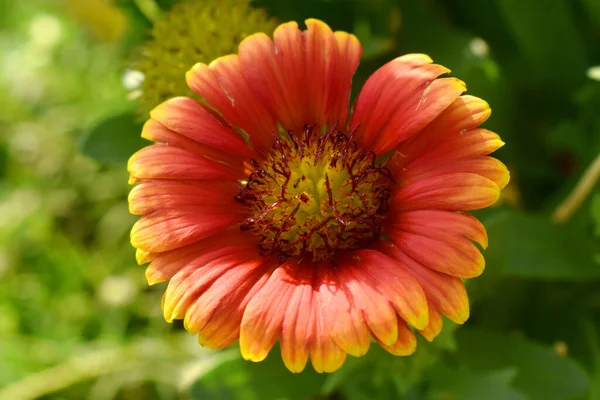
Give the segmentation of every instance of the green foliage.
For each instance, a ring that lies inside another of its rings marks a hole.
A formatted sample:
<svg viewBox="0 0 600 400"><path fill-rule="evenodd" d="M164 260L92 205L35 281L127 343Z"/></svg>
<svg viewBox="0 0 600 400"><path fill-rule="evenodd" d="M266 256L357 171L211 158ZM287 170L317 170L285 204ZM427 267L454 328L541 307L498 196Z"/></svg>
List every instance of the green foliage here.
<svg viewBox="0 0 600 400"><path fill-rule="evenodd" d="M143 124L139 122L139 117L131 113L126 113L120 115L112 116L102 121L88 132L81 142L81 152L85 155L107 164L121 164L131 156L136 151L149 144L138 135L141 131Z"/></svg>
<svg viewBox="0 0 600 400"><path fill-rule="evenodd" d="M464 327L445 321L442 335L431 344L421 340L415 355L394 358L374 344L364 358L349 358L341 370L329 375L317 375L310 366L299 376L286 372L276 348L262 364L243 361L237 349L214 352L201 349L180 325L164 323L159 309L163 287L148 287L127 238L135 217L128 214L126 160L145 143L140 137L142 122L135 104L136 89L124 89L121 77L154 25L133 0L86 0L82 11L80 0L19 2L0 0L0 120L4 127L0 139L0 399L240 399L366 400L371 399L440 400L600 400L600 195L598 183L567 224L551 223L551 211L566 198L600 151L600 82L585 75L588 68L600 64L600 3L596 0L444 0L258 0L251 2L279 21L320 18L337 30L351 31L360 38L364 52L354 83L354 96L369 75L390 59L409 52L426 53L468 84L469 93L487 99L494 113L484 127L497 131L507 144L497 155L511 170L512 180L498 206L476 214L487 227L490 245L486 252L486 273L467 284L471 297L471 318ZM164 13L179 0L155 0Z"/></svg>

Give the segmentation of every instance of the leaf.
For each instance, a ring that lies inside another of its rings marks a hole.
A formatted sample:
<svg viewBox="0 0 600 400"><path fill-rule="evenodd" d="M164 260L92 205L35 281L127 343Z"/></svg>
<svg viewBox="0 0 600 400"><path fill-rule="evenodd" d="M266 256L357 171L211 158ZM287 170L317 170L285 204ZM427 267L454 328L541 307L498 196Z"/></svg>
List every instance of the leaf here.
<svg viewBox="0 0 600 400"><path fill-rule="evenodd" d="M600 279L600 268L592 261L593 253L597 246L590 236L581 227L576 227L571 224L557 225L552 224L546 216L534 214L527 214L514 210L506 210L484 220L491 245L485 254L489 269L506 276L545 279L581 280L593 278Z"/></svg>
<svg viewBox="0 0 600 400"><path fill-rule="evenodd" d="M481 399L492 400L529 400L524 394L511 387L510 384L517 372L513 369L492 372L484 374L472 372L465 368L457 369L446 366L440 366L435 368L430 372L431 380L428 382L430 386L429 392L425 399L430 400L454 399L467 400L477 400Z"/></svg>
<svg viewBox="0 0 600 400"><path fill-rule="evenodd" d="M149 143L140 137L140 135L143 125L137 116L131 113L126 113L107 118L91 129L81 142L80 146L82 153L97 160L102 163L111 164L118 164L125 163L133 153Z"/></svg>
<svg viewBox="0 0 600 400"><path fill-rule="evenodd" d="M278 349L273 349L267 359L259 363L246 361L239 357L224 362L206 374L191 387L189 394L192 399L231 400L265 400L288 399L303 399L319 394L327 376L316 373L309 364L301 374L294 374L288 371L281 359Z"/></svg>
<svg viewBox="0 0 600 400"><path fill-rule="evenodd" d="M513 386L528 396L532 400L567 400L580 396L587 390L589 383L589 378L581 367L570 359L558 356L552 349L523 338L512 337L497 332L478 329L460 329L456 335L459 348L458 353L463 363L472 370L481 371L493 371L513 369L517 372L513 381Z"/></svg>

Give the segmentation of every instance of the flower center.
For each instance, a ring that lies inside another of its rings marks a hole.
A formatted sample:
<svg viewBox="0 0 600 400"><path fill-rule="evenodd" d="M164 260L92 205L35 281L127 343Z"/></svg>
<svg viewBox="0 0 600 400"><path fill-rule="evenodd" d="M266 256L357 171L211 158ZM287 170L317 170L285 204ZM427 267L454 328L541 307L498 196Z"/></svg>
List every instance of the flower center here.
<svg viewBox="0 0 600 400"><path fill-rule="evenodd" d="M375 152L361 150L353 140L354 132L348 135L333 128L323 134L316 126L307 125L302 133L289 132L283 136L276 136L273 149L263 161L250 160L252 172L236 199L246 207L250 216L240 225L240 229L254 232L261 238L260 249L266 255L276 255L283 259L312 255L313 260L331 259L336 252L366 247L381 236L383 216L387 210L390 193L389 187L393 180L388 169L377 164Z"/></svg>

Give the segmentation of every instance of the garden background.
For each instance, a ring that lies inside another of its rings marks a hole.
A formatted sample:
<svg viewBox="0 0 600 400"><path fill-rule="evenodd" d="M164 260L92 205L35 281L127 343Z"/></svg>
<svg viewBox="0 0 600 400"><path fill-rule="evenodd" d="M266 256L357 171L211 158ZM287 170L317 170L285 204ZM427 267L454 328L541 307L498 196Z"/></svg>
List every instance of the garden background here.
<svg viewBox="0 0 600 400"><path fill-rule="evenodd" d="M139 61L141 44L152 37L152 23L164 18L177 0L0 0L0 400L36 399L215 399L276 399L537 400L600 399L600 185L600 0L257 0L251 4L266 11L276 22L321 18L335 30L354 32L363 44L364 53L353 87L358 90L368 75L388 60L409 52L426 53L467 83L468 93L488 100L494 113L484 126L500 134L507 145L496 154L510 168L512 179L498 204L478 215L487 227L490 243L485 274L467 283L472 307L471 319L460 328L446 321L442 335L430 344L422 340L413 356L398 359L373 346L366 357L348 360L340 371L327 375L316 374L309 365L303 374L293 375L284 368L276 349L263 364L243 362L236 347L218 352L202 349L179 323L167 324L161 315L160 300L164 286L148 287L129 243L129 230L136 218L128 214L126 158L144 144L139 135L145 112L139 105L139 74L132 72ZM199 23L194 35L201 35L206 24ZM222 0L181 0L213 4Z"/></svg>

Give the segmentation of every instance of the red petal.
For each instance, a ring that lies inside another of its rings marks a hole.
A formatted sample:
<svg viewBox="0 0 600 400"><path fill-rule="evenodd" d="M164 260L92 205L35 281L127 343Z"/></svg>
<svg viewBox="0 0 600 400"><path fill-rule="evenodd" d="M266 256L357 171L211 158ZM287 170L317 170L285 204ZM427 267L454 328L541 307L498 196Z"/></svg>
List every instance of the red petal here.
<svg viewBox="0 0 600 400"><path fill-rule="evenodd" d="M461 279L435 271L416 261L412 257L407 254L402 252L399 247L391 243L382 241L378 243L378 249L387 255L397 260L400 264L414 275L425 292L428 299L429 304L434 306L434 310L440 311L454 322L460 324L464 323L469 318L469 303L467 293Z"/></svg>
<svg viewBox="0 0 600 400"><path fill-rule="evenodd" d="M345 265L344 268L337 271L340 286L346 293L352 307L356 308L362 312L362 316L373 336L383 343L390 344L394 343L397 339L397 321L396 314L387 297L388 293L373 280L370 276L369 271L366 271L359 266L351 265Z"/></svg>
<svg viewBox="0 0 600 400"><path fill-rule="evenodd" d="M414 276L403 268L398 262L375 250L364 249L351 252L341 258L345 265L355 265L360 274L357 278L365 287L370 287L389 300L396 312L407 322L419 330L427 326L428 316L427 301L423 290Z"/></svg>
<svg viewBox="0 0 600 400"><path fill-rule="evenodd" d="M183 207L176 209L159 210L147 215L142 216L134 225L131 232L131 242L134 247L150 252L161 252L179 248L210 236L242 220L244 213L243 208L233 208L227 204L218 206L203 206Z"/></svg>
<svg viewBox="0 0 600 400"><path fill-rule="evenodd" d="M480 209L491 205L499 199L500 189L493 181L480 175L469 173L454 173L435 176L430 178L416 181L404 186L401 181L391 202L396 211L404 211L424 209L437 209L453 211Z"/></svg>
<svg viewBox="0 0 600 400"><path fill-rule="evenodd" d="M208 104L219 112L230 124L243 130L249 137L252 144L263 153L271 149L273 134L278 132L277 124L273 117L257 95L249 85L243 73L243 68L237 55L229 55L215 60L208 66L201 63L196 64L185 76L189 87L204 99Z"/></svg>
<svg viewBox="0 0 600 400"><path fill-rule="evenodd" d="M367 80L356 101L351 126L358 127L358 139L363 148L371 149L378 155L384 154L419 131L434 119L458 97L465 89L464 83L454 78L435 80L439 75L450 71L439 65L431 64L432 60L427 55L411 54L397 58L379 69Z"/></svg>
<svg viewBox="0 0 600 400"><path fill-rule="evenodd" d="M243 171L243 158L234 154L227 154L212 147L200 143L173 131L167 128L157 121L150 119L144 125L141 136L146 139L164 145L181 149L201 157L207 158L228 166L237 170Z"/></svg>
<svg viewBox="0 0 600 400"><path fill-rule="evenodd" d="M391 224L385 232L403 253L427 267L452 276L467 278L478 276L482 273L485 266L485 261L478 248L462 235L444 232L434 228L430 229L420 226L407 226ZM407 262L404 256L402 263Z"/></svg>
<svg viewBox="0 0 600 400"><path fill-rule="evenodd" d="M384 343L378 342L385 350L394 355L399 356L405 356L413 354L415 352L417 343L415 336L411 329L399 318L397 329L398 333L398 337L396 341L390 345Z"/></svg>
<svg viewBox="0 0 600 400"><path fill-rule="evenodd" d="M284 318L292 297L298 284L307 284L303 280L299 281L296 275L295 261L289 261L276 269L258 293L252 298L247 306L242 319L240 335L240 349L243 357L248 360L257 362L264 360L281 334Z"/></svg>
<svg viewBox="0 0 600 400"><path fill-rule="evenodd" d="M201 240L195 243L171 251L159 253L152 253L153 257L152 261L146 270L146 277L150 285L166 281L172 278L178 271L192 263L201 266L215 259L228 254L233 254L245 252L251 250L257 251L257 241L256 237L245 232L241 232L238 227L233 227L217 234Z"/></svg>
<svg viewBox="0 0 600 400"><path fill-rule="evenodd" d="M212 161L205 157L191 153L182 149L161 144L156 144L144 148L136 153L129 159L128 166L128 170L133 179L179 179L222 180L235 180L244 178L244 174L242 170L238 170L224 164L218 162Z"/></svg>
<svg viewBox="0 0 600 400"><path fill-rule="evenodd" d="M176 319L181 319L185 317L188 309L196 300L199 296L203 293L218 279L229 270L247 262L251 262L262 259L255 249L238 249L242 251L236 253L219 251L209 251L204 254L200 254L177 272L170 280L164 295L163 308L165 319L170 322Z"/></svg>
<svg viewBox="0 0 600 400"><path fill-rule="evenodd" d="M255 157L255 153L248 146L241 136L214 113L193 99L184 97L177 97L166 101L151 111L150 115L152 119L158 122L167 128L183 136L201 144L208 146L227 154L233 153L239 156L248 158Z"/></svg>
<svg viewBox="0 0 600 400"><path fill-rule="evenodd" d="M428 326L424 329L419 331L423 336L424 338L430 342L434 340L440 333L443 327L443 320L440 314L434 305L430 301L429 306L430 317Z"/></svg>
<svg viewBox="0 0 600 400"><path fill-rule="evenodd" d="M237 182L231 181L196 181L190 180L186 181L176 180L150 180L144 181L133 188L129 195L129 209L132 214L147 214L154 211L169 209L177 209L182 207L220 205L228 204L232 208L241 207L234 200L239 191Z"/></svg>
<svg viewBox="0 0 600 400"><path fill-rule="evenodd" d="M198 339L200 344L208 348L219 349L226 347L239 338L240 326L245 309L248 303L263 286L276 266L276 260L265 258L256 254L253 258L246 260L238 260L238 265L234 264L230 269L221 273L203 293L198 293L196 300L191 303L185 314L184 325L187 330L192 333L198 332Z"/></svg>
<svg viewBox="0 0 600 400"><path fill-rule="evenodd" d="M302 131L305 124L316 124L320 126L334 123L345 127L351 86L351 78L358 64L361 52L359 42L354 36L342 33L333 33L327 25L320 21L310 19L306 21L308 31L300 31L295 21L280 25L274 33L274 42L264 34L250 36L240 44L239 56L244 68L244 73L247 81L285 130Z"/></svg>
<svg viewBox="0 0 600 400"><path fill-rule="evenodd" d="M290 301L287 307L282 325L281 337L280 342L282 359L287 368L294 373L299 373L304 369L308 360L310 338L313 337L315 312L318 306L315 302L313 293L314 273L314 269L308 266L297 271L297 282L290 297Z"/></svg>
<svg viewBox="0 0 600 400"><path fill-rule="evenodd" d="M502 190L508 184L510 177L509 171L503 163L496 159L488 156L464 159L451 163L438 163L439 159L429 160L418 160L408 165L402 173L402 181L406 184L431 178L436 176L445 175L456 173L470 173L480 175L491 180Z"/></svg>
<svg viewBox="0 0 600 400"><path fill-rule="evenodd" d="M470 130L475 128L484 122L491 115L491 110L487 102L476 97L466 95L459 97L436 118L423 129L408 140L400 144L396 150L404 156L407 163L418 159L418 157L438 146L442 146L448 141L460 139L461 135Z"/></svg>

